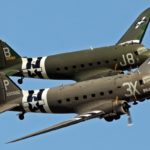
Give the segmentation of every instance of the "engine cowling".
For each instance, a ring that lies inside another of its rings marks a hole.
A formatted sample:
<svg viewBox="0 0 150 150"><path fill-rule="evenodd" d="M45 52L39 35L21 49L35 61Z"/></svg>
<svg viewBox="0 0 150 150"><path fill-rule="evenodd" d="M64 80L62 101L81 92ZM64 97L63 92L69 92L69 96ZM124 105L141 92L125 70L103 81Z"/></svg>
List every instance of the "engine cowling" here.
<svg viewBox="0 0 150 150"><path fill-rule="evenodd" d="M121 114L127 114L129 111L130 105L126 102L128 101L123 101L117 100L113 102L113 111L118 114L118 113Z"/></svg>
<svg viewBox="0 0 150 150"><path fill-rule="evenodd" d="M129 112L130 105L126 102L128 101L114 100L116 101L110 101L112 102L108 104L110 104L109 107L107 102L107 108L106 112L107 112L105 116L104 114L104 119L107 121L111 121L120 119L120 116L124 114L128 114Z"/></svg>

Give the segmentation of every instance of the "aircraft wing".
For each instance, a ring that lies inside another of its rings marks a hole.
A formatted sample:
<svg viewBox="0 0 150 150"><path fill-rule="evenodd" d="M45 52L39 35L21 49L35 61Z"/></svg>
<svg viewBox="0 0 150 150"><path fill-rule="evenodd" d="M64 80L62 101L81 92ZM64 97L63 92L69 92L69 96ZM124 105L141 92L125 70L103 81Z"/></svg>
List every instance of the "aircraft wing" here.
<svg viewBox="0 0 150 150"><path fill-rule="evenodd" d="M76 74L74 78L74 80L79 82L88 80L92 79L96 79L98 78L110 76L115 75L122 73L121 69L119 72L119 70L115 70L115 66L114 69L114 70L110 68L101 68L93 70L87 70Z"/></svg>
<svg viewBox="0 0 150 150"><path fill-rule="evenodd" d="M99 110L94 110L96 111L87 112L89 113L84 113L80 115L78 115L75 117L67 121L62 122L55 125L51 126L47 128L34 133L28 135L17 139L13 140L7 143L12 143L26 139L32 137L42 134L53 131L59 129L69 126L85 121L95 118L100 117L104 114L103 112Z"/></svg>
<svg viewBox="0 0 150 150"><path fill-rule="evenodd" d="M147 9L142 13L140 15L136 20L131 26L128 30L117 43L117 45L131 44L136 43L140 44L142 41L145 33L147 29L148 25L150 21L150 8Z"/></svg>

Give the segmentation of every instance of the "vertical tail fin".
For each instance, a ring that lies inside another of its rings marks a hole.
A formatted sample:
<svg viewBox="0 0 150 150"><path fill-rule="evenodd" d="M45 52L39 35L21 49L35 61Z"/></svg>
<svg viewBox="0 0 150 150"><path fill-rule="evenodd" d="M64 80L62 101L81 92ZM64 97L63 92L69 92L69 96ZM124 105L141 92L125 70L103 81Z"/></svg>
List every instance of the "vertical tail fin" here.
<svg viewBox="0 0 150 150"><path fill-rule="evenodd" d="M16 66L20 64L21 64L21 56L16 53L9 45L1 40L0 41L0 70L9 70L10 68L14 68L12 69L17 70Z"/></svg>
<svg viewBox="0 0 150 150"><path fill-rule="evenodd" d="M7 110L13 107L14 109L14 105L16 108L20 103L21 102L20 99L22 97L22 93L21 90L9 77L2 73L0 73L0 92L1 96L0 101L0 112L6 111Z"/></svg>
<svg viewBox="0 0 150 150"><path fill-rule="evenodd" d="M147 9L139 15L139 16L136 20L131 26L128 30L122 37L118 42L117 45L121 45L128 44L136 43L140 44L142 41L146 31L149 23L150 21L150 8Z"/></svg>

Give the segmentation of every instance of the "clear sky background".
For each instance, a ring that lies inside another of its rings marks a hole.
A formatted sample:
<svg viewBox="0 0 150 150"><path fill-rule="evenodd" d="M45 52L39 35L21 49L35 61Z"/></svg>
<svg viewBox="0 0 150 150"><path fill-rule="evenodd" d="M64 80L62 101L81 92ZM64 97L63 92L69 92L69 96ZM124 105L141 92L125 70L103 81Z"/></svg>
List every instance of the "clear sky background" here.
<svg viewBox="0 0 150 150"><path fill-rule="evenodd" d="M10 44L20 55L29 57L38 56L45 56L65 52L79 50L91 47L96 47L107 46L115 44L125 32L138 15L145 9L149 7L150 3L148 0L42 0L26 0L22 1L18 0L0 0L0 38ZM148 149L150 146L150 101L146 101L136 106L132 107L131 111L134 123L134 126L130 128L127 127L127 117L123 116L120 120L112 123L108 123L103 120L96 119L63 129L20 142L13 144L6 145L5 143L10 140L43 128L72 117L71 115L33 114L29 113L25 115L25 120L21 121L16 117L17 113L13 112L7 112L0 115L0 150L29 150L33 149L40 150L42 149L47 150L82 150L80 149L89 150L118 150L137 149L135 150ZM58 86L58 85L71 83L72 81L37 80L30 79L25 79L24 83L20 88L27 89L34 89ZM143 42L147 47L150 47L150 28L149 28Z"/></svg>

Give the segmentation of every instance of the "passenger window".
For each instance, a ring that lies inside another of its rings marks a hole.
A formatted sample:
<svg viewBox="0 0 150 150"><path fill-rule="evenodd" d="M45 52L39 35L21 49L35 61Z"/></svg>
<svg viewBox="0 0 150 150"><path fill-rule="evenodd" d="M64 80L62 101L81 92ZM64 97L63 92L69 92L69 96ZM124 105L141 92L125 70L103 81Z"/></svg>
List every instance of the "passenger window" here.
<svg viewBox="0 0 150 150"><path fill-rule="evenodd" d="M84 64L81 64L81 67L84 68L85 67Z"/></svg>
<svg viewBox="0 0 150 150"><path fill-rule="evenodd" d="M74 69L78 68L74 65L73 68Z"/></svg>
<svg viewBox="0 0 150 150"><path fill-rule="evenodd" d="M107 60L104 62L108 64L110 62Z"/></svg>
<svg viewBox="0 0 150 150"><path fill-rule="evenodd" d="M68 70L68 67L64 67L65 70Z"/></svg>
<svg viewBox="0 0 150 150"><path fill-rule="evenodd" d="M75 100L79 100L79 97L75 97Z"/></svg>
<svg viewBox="0 0 150 150"><path fill-rule="evenodd" d="M111 90L110 89L109 94L112 94L114 92Z"/></svg>
<svg viewBox="0 0 150 150"><path fill-rule="evenodd" d="M84 95L83 98L86 99L87 99L87 95Z"/></svg>
<svg viewBox="0 0 150 150"><path fill-rule="evenodd" d="M100 95L103 96L104 96L104 92L100 92Z"/></svg>
<svg viewBox="0 0 150 150"><path fill-rule="evenodd" d="M60 71L60 68L55 69L58 71Z"/></svg>
<svg viewBox="0 0 150 150"><path fill-rule="evenodd" d="M68 102L70 102L70 99L68 98L65 100Z"/></svg>
<svg viewBox="0 0 150 150"><path fill-rule="evenodd" d="M98 61L97 64L100 65L102 63Z"/></svg>
<svg viewBox="0 0 150 150"><path fill-rule="evenodd" d="M58 100L58 103L61 104L63 102L60 100Z"/></svg>
<svg viewBox="0 0 150 150"><path fill-rule="evenodd" d="M97 95L95 94L91 94L92 97L95 97Z"/></svg>
<svg viewBox="0 0 150 150"><path fill-rule="evenodd" d="M94 63L89 63L89 66L92 66L93 64Z"/></svg>

